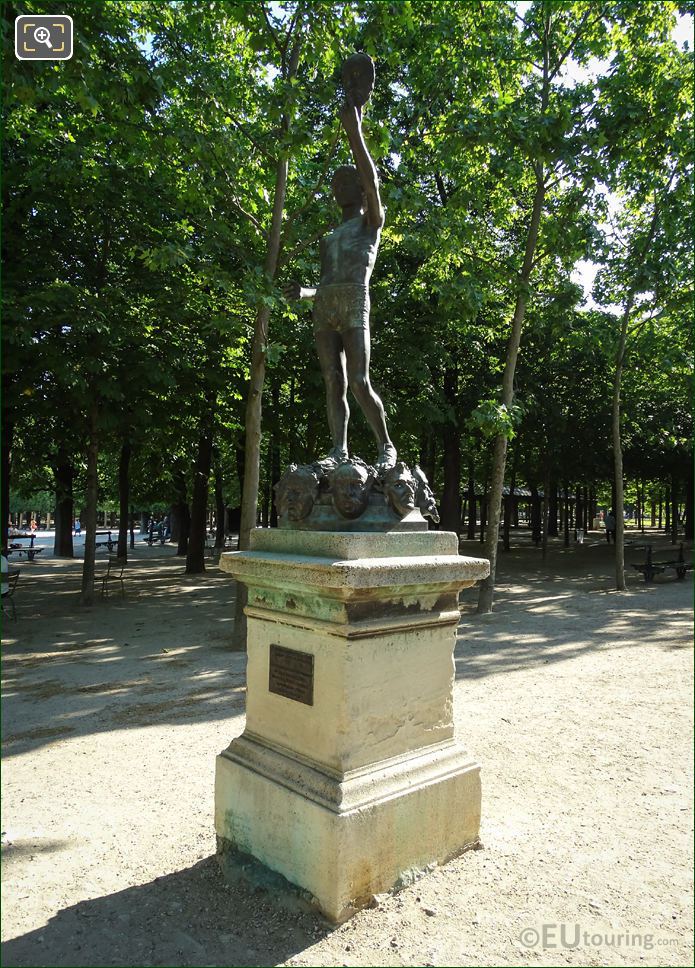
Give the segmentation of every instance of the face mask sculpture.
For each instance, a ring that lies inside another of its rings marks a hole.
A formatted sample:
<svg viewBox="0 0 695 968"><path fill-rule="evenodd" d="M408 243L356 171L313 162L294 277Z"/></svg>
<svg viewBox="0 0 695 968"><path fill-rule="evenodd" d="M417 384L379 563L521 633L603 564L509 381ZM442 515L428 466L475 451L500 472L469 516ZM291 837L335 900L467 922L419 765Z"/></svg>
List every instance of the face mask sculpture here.
<svg viewBox="0 0 695 968"><path fill-rule="evenodd" d="M419 466L415 465L412 471L416 484L416 491L415 502L424 518L428 518L436 524L440 522L440 516L436 504L435 498L425 475Z"/></svg>
<svg viewBox="0 0 695 968"><path fill-rule="evenodd" d="M390 506L402 518L415 509L416 482L408 467L403 462L398 462L384 477L384 493Z"/></svg>
<svg viewBox="0 0 695 968"><path fill-rule="evenodd" d="M368 507L369 495L374 479L373 471L362 462L356 459L339 464L330 476L330 483L333 505L340 515L348 519L354 519L360 517Z"/></svg>
<svg viewBox="0 0 695 968"><path fill-rule="evenodd" d="M299 465L291 464L287 469L280 480L275 486L278 510L281 517L286 517L288 521L297 522L309 516L318 496L319 488L319 476L311 465Z"/></svg>

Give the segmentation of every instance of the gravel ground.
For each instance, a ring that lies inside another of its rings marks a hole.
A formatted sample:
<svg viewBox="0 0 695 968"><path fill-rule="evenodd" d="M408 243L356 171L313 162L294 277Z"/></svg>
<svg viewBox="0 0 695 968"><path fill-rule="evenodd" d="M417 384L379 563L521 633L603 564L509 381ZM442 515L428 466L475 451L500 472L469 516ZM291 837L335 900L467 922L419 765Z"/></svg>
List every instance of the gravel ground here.
<svg viewBox="0 0 695 968"><path fill-rule="evenodd" d="M314 915L289 910L265 892L225 886L216 866L212 820L214 757L243 727L245 657L228 652L234 584L217 570L187 578L171 548L139 546L129 567L128 593L83 611L76 604L80 564L49 559L23 564L17 595L18 622L5 624L3 728L3 962L4 966L535 965L692 965L692 581L657 580L651 587L631 576L628 593L611 592L611 550L597 540L567 549L555 545L544 566L537 550L519 547L502 556L496 610L490 617L474 615L475 592L465 591L457 651L456 715L459 737L482 764L483 798L482 848L468 853L335 929ZM465 543L463 554L478 554L479 544Z"/></svg>

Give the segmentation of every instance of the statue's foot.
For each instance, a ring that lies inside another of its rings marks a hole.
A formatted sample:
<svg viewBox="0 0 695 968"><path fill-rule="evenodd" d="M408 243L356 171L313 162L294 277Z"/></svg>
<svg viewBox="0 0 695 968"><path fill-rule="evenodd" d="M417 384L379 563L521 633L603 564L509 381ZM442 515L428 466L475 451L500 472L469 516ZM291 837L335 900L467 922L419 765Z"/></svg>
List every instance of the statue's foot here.
<svg viewBox="0 0 695 968"><path fill-rule="evenodd" d="M378 457L375 466L377 471L384 472L395 466L397 459L397 452L395 446L390 442L380 446L378 452Z"/></svg>
<svg viewBox="0 0 695 968"><path fill-rule="evenodd" d="M327 459L331 459L337 462L343 462L349 460L349 455L347 449L343 448L338 445L331 450L327 456Z"/></svg>
<svg viewBox="0 0 695 968"><path fill-rule="evenodd" d="M340 464L348 460L349 456L347 449L336 446L324 457L319 459L316 463L322 468L325 473L328 473Z"/></svg>

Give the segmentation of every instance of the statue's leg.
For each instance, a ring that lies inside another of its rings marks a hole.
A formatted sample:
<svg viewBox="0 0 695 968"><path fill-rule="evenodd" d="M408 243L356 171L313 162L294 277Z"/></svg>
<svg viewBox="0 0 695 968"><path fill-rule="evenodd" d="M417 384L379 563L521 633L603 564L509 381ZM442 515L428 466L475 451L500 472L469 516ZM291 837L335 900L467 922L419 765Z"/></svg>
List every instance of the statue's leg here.
<svg viewBox="0 0 695 968"><path fill-rule="evenodd" d="M338 459L347 457L347 429L349 417L349 410L347 400L347 385L345 352L340 334L330 329L320 329L315 332L316 346L326 390L327 412L333 447L332 456Z"/></svg>
<svg viewBox="0 0 695 968"><path fill-rule="evenodd" d="M344 330L342 336L346 357L348 383L370 426L379 446L379 459L377 464L381 466L393 466L396 460L396 452L388 435L383 404L371 385L369 374L370 352L370 335L367 327L359 326Z"/></svg>

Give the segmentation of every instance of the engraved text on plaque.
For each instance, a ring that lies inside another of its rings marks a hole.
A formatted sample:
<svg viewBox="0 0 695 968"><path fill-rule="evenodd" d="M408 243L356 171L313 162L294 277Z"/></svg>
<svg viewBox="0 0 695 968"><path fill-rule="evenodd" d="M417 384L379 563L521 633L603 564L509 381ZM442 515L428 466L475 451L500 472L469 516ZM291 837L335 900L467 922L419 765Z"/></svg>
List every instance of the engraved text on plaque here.
<svg viewBox="0 0 695 968"><path fill-rule="evenodd" d="M313 706L314 655L285 648L271 643L270 648L269 677L269 691L285 697Z"/></svg>

